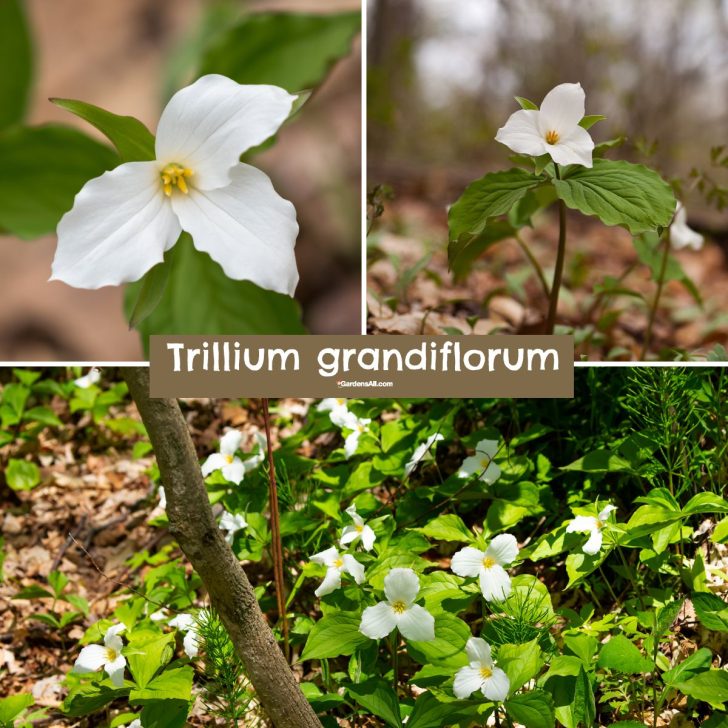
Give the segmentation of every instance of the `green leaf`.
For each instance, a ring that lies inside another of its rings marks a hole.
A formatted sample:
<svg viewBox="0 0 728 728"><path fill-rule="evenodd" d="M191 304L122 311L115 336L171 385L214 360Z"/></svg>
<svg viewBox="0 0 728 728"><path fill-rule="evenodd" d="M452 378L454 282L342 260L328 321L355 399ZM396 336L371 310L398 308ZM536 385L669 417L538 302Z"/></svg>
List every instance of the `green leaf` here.
<svg viewBox="0 0 728 728"><path fill-rule="evenodd" d="M528 99L524 97L518 96L514 96L515 99L522 109L529 110L538 110L539 107L533 102Z"/></svg>
<svg viewBox="0 0 728 728"><path fill-rule="evenodd" d="M612 451L601 449L592 452L561 468L561 470L570 471L603 473L610 472L631 472L632 468L628 462Z"/></svg>
<svg viewBox="0 0 728 728"><path fill-rule="evenodd" d="M463 234L478 235L484 231L489 218L505 214L531 189L543 182L537 177L521 169L514 168L510 170L488 174L470 184L459 199L453 204L448 213L449 239L456 242Z"/></svg>
<svg viewBox="0 0 728 728"><path fill-rule="evenodd" d="M692 595L692 602L697 616L699 620L707 629L717 631L728 632L728 604L717 595L710 593L696 593Z"/></svg>
<svg viewBox="0 0 728 728"><path fill-rule="evenodd" d="M33 51L28 24L21 0L1 0L0 5L0 80L0 129L22 122L24 118L29 97L33 72Z"/></svg>
<svg viewBox="0 0 728 728"><path fill-rule="evenodd" d="M436 540L467 543L472 542L474 538L472 533L465 524L460 517L454 514L444 514L437 517L430 521L422 528L414 529L428 537Z"/></svg>
<svg viewBox="0 0 728 728"><path fill-rule="evenodd" d="M171 265L168 259L156 265L147 272L138 284L138 296L129 317L129 328L135 328L153 312L162 300L168 282Z"/></svg>
<svg viewBox="0 0 728 728"><path fill-rule="evenodd" d="M701 728L728 728L728 714L715 712L715 713L702 723Z"/></svg>
<svg viewBox="0 0 728 728"><path fill-rule="evenodd" d="M668 685L673 685L678 683L687 681L696 675L709 669L712 662L712 654L710 650L706 648L701 648L692 654L669 670L664 672L662 676L663 681Z"/></svg>
<svg viewBox="0 0 728 728"><path fill-rule="evenodd" d="M727 517L718 522L711 537L711 541L715 543L724 543L728 542L728 517Z"/></svg>
<svg viewBox="0 0 728 728"><path fill-rule="evenodd" d="M155 678L142 689L132 689L129 695L129 703L134 704L144 704L151 701L166 700L179 700L190 701L194 670L191 666L185 666L166 670Z"/></svg>
<svg viewBox="0 0 728 728"><path fill-rule="evenodd" d="M465 233L461 234L458 238L449 242L448 247L448 261L450 270L452 271L456 281L462 280L470 270L474 261L486 250L496 243L514 236L516 231L512 224L504 220L499 220L491 223L480 233L476 235Z"/></svg>
<svg viewBox="0 0 728 728"><path fill-rule="evenodd" d="M581 127L588 130L593 126L600 121L604 120L608 117L601 115L585 115L579 123Z"/></svg>
<svg viewBox="0 0 728 728"><path fill-rule="evenodd" d="M582 722L585 727L594 725L594 720L596 716L596 709L595 698L590 678L586 671L582 667L576 677L574 697L574 701L571 707L573 716L576 720L577 725Z"/></svg>
<svg viewBox="0 0 728 728"><path fill-rule="evenodd" d="M464 721L467 726L470 721L476 721L478 716L477 708L479 704L476 700L467 705L466 701L440 702L429 690L418 697L407 722L407 728L441 728L448 725L453 725L459 721Z"/></svg>
<svg viewBox="0 0 728 728"><path fill-rule="evenodd" d="M654 636L659 637L670 630L684 603L684 599L680 598L667 604L659 609L655 616L656 621L655 623Z"/></svg>
<svg viewBox="0 0 728 728"><path fill-rule="evenodd" d="M34 704L34 699L31 694L22 693L0 699L0 725L4 726L7 725L12 726L15 718L27 708Z"/></svg>
<svg viewBox="0 0 728 728"><path fill-rule="evenodd" d="M325 615L313 627L307 639L305 647L300 659L304 660L331 658L343 655L351 655L358 648L368 644L371 640L359 631L361 619L360 615L345 613L344 612Z"/></svg>
<svg viewBox="0 0 728 728"><path fill-rule="evenodd" d="M40 471L38 467L35 463L29 461L10 458L5 473L5 478L9 487L16 491L20 491L31 490L39 484L41 480Z"/></svg>
<svg viewBox="0 0 728 728"><path fill-rule="evenodd" d="M84 102L70 99L52 98L51 101L58 106L67 110L88 122L100 131L110 140L117 150L122 162L155 160L155 138L142 122L131 116L121 116Z"/></svg>
<svg viewBox="0 0 728 728"><path fill-rule="evenodd" d="M34 584L23 588L16 593L13 597L13 599L24 599L28 600L42 598L53 598L53 593L38 585Z"/></svg>
<svg viewBox="0 0 728 728"><path fill-rule="evenodd" d="M51 426L62 426L62 422L58 416L53 411L47 407L33 407L23 413L22 419L27 422L36 423Z"/></svg>
<svg viewBox="0 0 728 728"><path fill-rule="evenodd" d="M75 196L87 181L116 166L119 162L118 156L110 148L71 128L58 125L46 125L38 127L13 129L0 133L0 227L24 239L30 239L54 232L61 217L72 207Z"/></svg>
<svg viewBox="0 0 728 728"><path fill-rule="evenodd" d="M544 664L541 648L538 644L538 637L531 641L524 644L504 644L499 648L497 664L508 676L510 683L510 692L514 693L530 680L536 677Z"/></svg>
<svg viewBox="0 0 728 728"><path fill-rule="evenodd" d="M130 636L129 643L124 652L128 662L130 671L138 688L143 688L147 687L158 670L169 662L173 655L175 637L173 633L162 635L152 630L136 630Z"/></svg>
<svg viewBox="0 0 728 728"><path fill-rule="evenodd" d="M721 709L723 704L728 701L728 671L721 669L712 669L701 673L686 681L673 684L674 687L690 697L710 704Z"/></svg>
<svg viewBox="0 0 728 728"><path fill-rule="evenodd" d="M448 612L435 615L435 639L431 641L407 641L408 653L419 663L440 666L448 666L456 668L467 664L467 657L465 653L465 645L471 634L470 629L466 623Z"/></svg>
<svg viewBox="0 0 728 728"><path fill-rule="evenodd" d="M209 256L194 249L190 236L184 233L169 254L172 265L170 279L156 309L138 325L143 338L153 334L300 334L307 333L300 320L300 310L295 300L287 296L263 289L247 281L236 281L227 277L219 266ZM126 286L125 309L128 318L137 302L143 283L139 281Z"/></svg>
<svg viewBox="0 0 728 728"><path fill-rule="evenodd" d="M81 682L72 687L61 708L68 716L75 717L83 716L96 711L118 698L127 696L129 692L129 687L115 688L107 678L102 681Z"/></svg>
<svg viewBox="0 0 728 728"><path fill-rule="evenodd" d="M274 84L293 92L317 86L337 60L348 54L354 37L360 28L360 12L318 14L272 13L250 13L207 51L202 61L200 74L219 73L245 84Z"/></svg>
<svg viewBox="0 0 728 728"><path fill-rule="evenodd" d="M675 198L671 187L655 172L643 166L621 161L595 159L593 168L579 167L565 179L554 181L557 193L567 206L588 215L597 216L604 224L624 226L634 234L668 226L675 211Z"/></svg>
<svg viewBox="0 0 728 728"><path fill-rule="evenodd" d="M189 709L189 702L182 700L167 700L153 701L145 704L141 712L141 722L144 728L182 728L188 724L186 720Z"/></svg>
<svg viewBox="0 0 728 728"><path fill-rule="evenodd" d="M707 492L703 492L692 497L687 503L683 509L683 513L687 515L717 513L728 513L728 500L712 493Z"/></svg>
<svg viewBox="0 0 728 728"><path fill-rule="evenodd" d="M638 674L651 672L654 666L651 661L646 659L635 645L629 639L622 635L615 635L601 649L597 663L598 667L605 669L610 669L623 674Z"/></svg>
<svg viewBox="0 0 728 728"><path fill-rule="evenodd" d="M346 689L349 696L369 712L383 719L387 725L398 727L402 725L399 710L399 701L390 683L381 678L374 677L360 683L349 685Z"/></svg>
<svg viewBox="0 0 728 728"><path fill-rule="evenodd" d="M550 695L542 690L534 690L515 696L505 702L505 708L508 715L513 719L527 728L553 728L555 724L555 715L553 701Z"/></svg>

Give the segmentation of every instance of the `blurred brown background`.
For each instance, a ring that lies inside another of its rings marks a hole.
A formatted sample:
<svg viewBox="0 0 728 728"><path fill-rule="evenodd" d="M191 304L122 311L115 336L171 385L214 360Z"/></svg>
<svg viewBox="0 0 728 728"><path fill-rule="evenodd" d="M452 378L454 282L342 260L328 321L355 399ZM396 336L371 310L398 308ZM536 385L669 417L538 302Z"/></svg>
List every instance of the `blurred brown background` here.
<svg viewBox="0 0 728 728"><path fill-rule="evenodd" d="M710 145L725 144L728 127L728 0L458 0L370 0L368 108L369 185L384 182L444 204L454 201L466 184L490 169L508 164L509 149L493 141L496 131L518 107L512 96L524 96L539 104L546 93L558 83L580 81L587 94L587 113L608 116L591 131L597 142L625 134L630 143L616 154L621 158L644 159L643 151L651 151L649 162L667 176L688 174L693 166L708 168ZM707 212L697 196L689 199L691 209Z"/></svg>
<svg viewBox="0 0 728 728"><path fill-rule="evenodd" d="M195 35L208 2L204 0L26 0L36 49L36 75L29 124L57 121L74 125L93 135L94 129L48 102L48 96L79 98L117 113L135 115L153 130L169 93L190 79L179 77L185 61L185 40ZM305 322L313 333L358 333L360 328L360 62L358 39L350 56L339 63L300 117L280 134L278 145L256 158L256 164L270 174L278 191L296 204L301 231L296 249L301 281L296 295L303 307ZM58 282L47 283L55 247L55 237L26 242L0 236L0 288L4 304L0 308L0 360L133 360L142 358L138 334L129 331L122 310L123 288L110 287L96 291L77 290ZM228 13L241 9L261 10L336 11L359 8L359 0L271 0L218 2Z"/></svg>

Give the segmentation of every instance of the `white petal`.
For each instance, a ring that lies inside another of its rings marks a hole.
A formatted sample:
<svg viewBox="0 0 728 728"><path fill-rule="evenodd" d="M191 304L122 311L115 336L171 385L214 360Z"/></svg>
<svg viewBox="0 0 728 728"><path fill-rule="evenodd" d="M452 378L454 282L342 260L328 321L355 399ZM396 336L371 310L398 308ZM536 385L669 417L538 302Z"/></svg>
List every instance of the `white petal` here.
<svg viewBox="0 0 728 728"><path fill-rule="evenodd" d="M609 516L612 512L617 510L616 506L612 505L613 504L608 504L598 515L598 521L602 522L606 522Z"/></svg>
<svg viewBox="0 0 728 728"><path fill-rule="evenodd" d="M346 408L346 405L340 407L331 409L329 416L332 423L333 424L341 428L347 427L349 429L354 429L357 419L355 415Z"/></svg>
<svg viewBox="0 0 728 728"><path fill-rule="evenodd" d="M226 432L220 440L219 447L220 452L224 455L233 455L236 453L240 446L242 435L239 431L233 429Z"/></svg>
<svg viewBox="0 0 728 728"><path fill-rule="evenodd" d="M126 629L126 624L121 623L110 626L105 633L105 641L124 632ZM120 640L118 644L121 644Z"/></svg>
<svg viewBox="0 0 728 728"><path fill-rule="evenodd" d="M168 625L182 631L189 631L195 624L195 619L191 614L185 613L180 613L168 622Z"/></svg>
<svg viewBox="0 0 728 728"><path fill-rule="evenodd" d="M345 545L350 543L354 541L361 535L356 526L348 525L343 528L342 533L340 540L340 545Z"/></svg>
<svg viewBox="0 0 728 728"><path fill-rule="evenodd" d="M391 607L386 602L381 602L372 607L367 607L363 612L359 630L363 634L372 639L380 639L388 635L396 626L397 622L395 613Z"/></svg>
<svg viewBox="0 0 728 728"><path fill-rule="evenodd" d="M481 590L486 601L501 601L507 598L511 591L511 578L501 565L496 564L488 568L482 568L480 572L480 584Z"/></svg>
<svg viewBox="0 0 728 728"><path fill-rule="evenodd" d="M86 646L82 649L74 664L73 672L82 673L94 672L101 668L106 662L108 654L107 648L101 645L95 644Z"/></svg>
<svg viewBox="0 0 728 728"><path fill-rule="evenodd" d="M361 516L357 512L356 506L353 502L345 511L346 514L350 516L355 525L364 526L364 521Z"/></svg>
<svg viewBox="0 0 728 728"><path fill-rule="evenodd" d="M187 656L190 658L196 657L199 651L199 635L193 630L189 630L183 639L183 648Z"/></svg>
<svg viewBox="0 0 728 728"><path fill-rule="evenodd" d="M410 606L416 598L420 588L418 575L410 568L395 568L390 570L384 579L384 592L386 597L390 603L401 601Z"/></svg>
<svg viewBox="0 0 728 728"><path fill-rule="evenodd" d="M485 553L485 558L493 558L498 564L503 565L510 564L516 559L519 550L516 538L510 534L500 534L492 539Z"/></svg>
<svg viewBox="0 0 728 728"><path fill-rule="evenodd" d="M142 728L142 725L140 719L136 719L134 720L128 724L126 728Z"/></svg>
<svg viewBox="0 0 728 728"><path fill-rule="evenodd" d="M402 636L409 640L416 641L431 641L435 639L434 618L424 607L414 604L401 614L397 614L397 626Z"/></svg>
<svg viewBox="0 0 728 728"><path fill-rule="evenodd" d="M562 165L573 164L583 165L588 168L593 167L592 152L595 145L587 130L577 126L573 130L568 136L564 136L555 145L547 145L547 151L555 162Z"/></svg>
<svg viewBox="0 0 728 728"><path fill-rule="evenodd" d="M212 453L205 461L202 466L202 473L203 477L206 477L216 470L220 470L227 464L227 460L225 456L219 453Z"/></svg>
<svg viewBox="0 0 728 728"><path fill-rule="evenodd" d="M366 551L370 551L373 547L374 543L376 539L376 535L371 527L367 525L363 525L361 534L362 542L362 546Z"/></svg>
<svg viewBox="0 0 728 728"><path fill-rule="evenodd" d="M594 555L598 553L602 546L603 537L601 529L595 529L591 534L589 538L582 548L583 552L590 555Z"/></svg>
<svg viewBox="0 0 728 728"><path fill-rule="evenodd" d="M483 680L482 689L483 695L489 700L501 702L506 699L510 690L510 682L505 672L501 668L492 668L492 676Z"/></svg>
<svg viewBox="0 0 728 728"><path fill-rule="evenodd" d="M476 446L476 454L481 453L491 459L498 453L499 447L499 440L485 439L479 442Z"/></svg>
<svg viewBox="0 0 728 728"><path fill-rule="evenodd" d="M158 507L162 509L166 509L167 502L166 497L166 492L163 486L158 487L158 495L159 499L158 503Z"/></svg>
<svg viewBox="0 0 728 728"><path fill-rule="evenodd" d="M335 567L331 567L327 569L325 577L320 585L314 592L317 597L321 597L334 591L341 587L341 570Z"/></svg>
<svg viewBox="0 0 728 728"><path fill-rule="evenodd" d="M475 668L470 666L466 666L458 670L455 676L453 688L453 692L456 697L462 699L468 698L472 693L482 688L483 679L479 668Z"/></svg>
<svg viewBox="0 0 728 728"><path fill-rule="evenodd" d="M118 655L116 659L112 662L105 665L105 671L108 675L112 683L117 687L123 687L124 679L124 672L126 664L126 658L122 655Z"/></svg>
<svg viewBox="0 0 728 728"><path fill-rule="evenodd" d="M342 558L344 563L344 570L352 576L357 584L363 583L365 571L363 565L355 559L355 557L349 554L345 554Z"/></svg>
<svg viewBox="0 0 728 728"><path fill-rule="evenodd" d="M674 219L670 229L670 238L672 247L676 250L687 248L698 250L702 248L704 241L704 237L689 227L687 223L687 213L685 208L682 204L678 202Z"/></svg>
<svg viewBox="0 0 728 728"><path fill-rule="evenodd" d="M489 484L493 483L500 478L502 473L501 469L495 462L491 461L480 476L480 480Z"/></svg>
<svg viewBox="0 0 728 728"><path fill-rule="evenodd" d="M566 527L566 533L593 531L597 529L598 527L597 519L592 516L583 516L579 515L574 517Z"/></svg>
<svg viewBox="0 0 728 728"><path fill-rule="evenodd" d="M214 74L201 77L191 85L178 91L170 100L160 118L155 142L156 158L163 164L178 163L193 170L191 182L196 188L208 190L225 186L229 181L229 172L237 164L242 153L264 141L275 133L289 114L295 98L279 87L267 85L241 85L224 76Z"/></svg>
<svg viewBox="0 0 728 728"><path fill-rule="evenodd" d="M231 181L228 186L206 191L190 188L189 194L175 194L172 198L172 206L184 230L190 233L197 249L208 254L221 266L228 277L235 280L248 280L264 288L290 295L294 294L298 279L294 248L298 231L295 209L292 204L278 195L266 174L246 164L238 164L231 172Z"/></svg>
<svg viewBox="0 0 728 728"><path fill-rule="evenodd" d="M167 609L163 607L149 615L149 619L154 622L166 621L169 615Z"/></svg>
<svg viewBox="0 0 728 728"><path fill-rule="evenodd" d="M504 126L499 129L495 137L497 141L503 143L515 152L532 156L539 156L545 153L547 145L544 137L539 128L539 112L535 110L518 110L511 115Z"/></svg>
<svg viewBox="0 0 728 728"><path fill-rule="evenodd" d="M346 437L344 446L345 452L347 459L353 456L358 448L359 439L361 433L358 431L353 431Z"/></svg>
<svg viewBox="0 0 728 728"><path fill-rule="evenodd" d="M310 561L327 566L333 566L339 558L339 552L334 546L321 552L316 553L310 557Z"/></svg>
<svg viewBox="0 0 728 728"><path fill-rule="evenodd" d="M551 90L544 98L540 108L539 126L543 136L549 131L556 131L562 136L569 134L579 123L585 114L585 93L579 83L563 83Z"/></svg>
<svg viewBox="0 0 728 728"><path fill-rule="evenodd" d="M78 387L84 389L89 387L99 382L101 378L100 370L96 367L93 367L87 374L73 381L73 384Z"/></svg>
<svg viewBox="0 0 728 728"><path fill-rule="evenodd" d="M51 280L61 280L74 287L92 289L139 280L152 266L163 261L164 252L173 246L181 231L180 225L163 191L158 167L155 162L132 162L121 165L86 183L76 197L73 208L63 216L57 227L58 243L53 263Z"/></svg>
<svg viewBox="0 0 728 728"><path fill-rule="evenodd" d="M467 640L465 649L470 663L477 663L479 666L492 667L493 663L491 655L491 649L489 644L481 638L472 637Z"/></svg>
<svg viewBox="0 0 728 728"><path fill-rule="evenodd" d="M243 461L236 456L231 463L226 463L222 468L222 473L226 480L237 485L241 483L245 474L245 467Z"/></svg>
<svg viewBox="0 0 728 728"><path fill-rule="evenodd" d="M484 469L482 462L483 462L483 458L478 456L468 456L463 462L457 474L461 478L469 478L475 475L480 475Z"/></svg>
<svg viewBox="0 0 728 728"><path fill-rule="evenodd" d="M482 566L485 553L472 547L465 547L454 554L451 561L451 569L455 574L465 577L474 577L479 574Z"/></svg>
<svg viewBox="0 0 728 728"><path fill-rule="evenodd" d="M233 533L247 527L247 522L241 514L233 514L227 511L224 511L220 519L219 525L220 529Z"/></svg>

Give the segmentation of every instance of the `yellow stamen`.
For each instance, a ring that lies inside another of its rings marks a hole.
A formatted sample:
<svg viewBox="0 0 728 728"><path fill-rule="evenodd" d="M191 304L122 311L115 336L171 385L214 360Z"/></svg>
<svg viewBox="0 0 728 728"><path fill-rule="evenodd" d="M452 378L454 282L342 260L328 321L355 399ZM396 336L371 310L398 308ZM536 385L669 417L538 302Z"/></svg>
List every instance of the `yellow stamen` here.
<svg viewBox="0 0 728 728"><path fill-rule="evenodd" d="M487 469L491 463L491 459L487 457L481 460L480 464L483 469Z"/></svg>
<svg viewBox="0 0 728 728"><path fill-rule="evenodd" d="M403 601L399 600L391 604L391 606L395 613L400 614L404 613L407 608L406 604Z"/></svg>
<svg viewBox="0 0 728 728"><path fill-rule="evenodd" d="M224 455L225 459L228 464L232 464L234 457L233 455Z"/></svg>
<svg viewBox="0 0 728 728"><path fill-rule="evenodd" d="M489 569L496 565L496 561L491 557L487 556L483 559L483 565L485 569Z"/></svg>
<svg viewBox="0 0 728 728"><path fill-rule="evenodd" d="M118 658L118 654L117 651L112 648L107 647L106 649L107 657L108 662L112 662L116 660Z"/></svg>
<svg viewBox="0 0 728 728"><path fill-rule="evenodd" d="M355 525L355 529L357 532L358 533L362 533L363 531L363 525Z"/></svg>
<svg viewBox="0 0 728 728"><path fill-rule="evenodd" d="M343 559L339 558L334 561L334 566L338 568L341 568L343 565Z"/></svg>
<svg viewBox="0 0 728 728"><path fill-rule="evenodd" d="M545 138L546 142L551 145L555 144L559 141L560 137L558 132L554 130L551 130L546 133Z"/></svg>
<svg viewBox="0 0 728 728"><path fill-rule="evenodd" d="M480 668L480 674L483 679L488 679L492 677L492 670L489 668L484 666Z"/></svg>
<svg viewBox="0 0 728 728"><path fill-rule="evenodd" d="M188 194L189 190L186 180L194 174L192 170L176 163L170 163L162 169L160 176L163 186L164 193L167 197L171 197L174 186L184 194Z"/></svg>

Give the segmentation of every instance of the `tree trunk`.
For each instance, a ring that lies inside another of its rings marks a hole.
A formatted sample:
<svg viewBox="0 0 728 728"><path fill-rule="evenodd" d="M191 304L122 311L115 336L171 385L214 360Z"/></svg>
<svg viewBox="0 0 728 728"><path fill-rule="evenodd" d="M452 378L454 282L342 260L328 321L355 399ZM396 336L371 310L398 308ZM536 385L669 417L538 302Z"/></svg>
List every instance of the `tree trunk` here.
<svg viewBox="0 0 728 728"><path fill-rule="evenodd" d="M260 609L252 587L242 567L226 542L213 516L197 456L177 400L149 398L149 370L144 367L127 367L122 370L153 446L166 495L170 531L201 578L208 592L211 604L221 617L263 708L277 728L321 728L321 724L299 687Z"/></svg>

